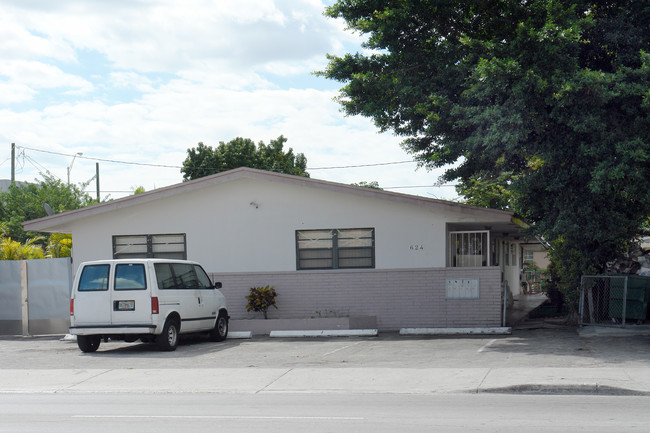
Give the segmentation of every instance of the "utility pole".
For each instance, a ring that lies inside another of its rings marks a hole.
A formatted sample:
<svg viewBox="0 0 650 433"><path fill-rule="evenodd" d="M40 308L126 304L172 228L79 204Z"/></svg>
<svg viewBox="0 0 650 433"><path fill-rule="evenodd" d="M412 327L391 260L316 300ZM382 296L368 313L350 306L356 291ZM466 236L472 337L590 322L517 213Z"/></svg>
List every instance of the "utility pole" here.
<svg viewBox="0 0 650 433"><path fill-rule="evenodd" d="M99 168L99 163L96 163L96 185L97 199L97 203L101 202L100 201L100 187Z"/></svg>
<svg viewBox="0 0 650 433"><path fill-rule="evenodd" d="M15 143L12 143L11 148L11 184L15 184Z"/></svg>

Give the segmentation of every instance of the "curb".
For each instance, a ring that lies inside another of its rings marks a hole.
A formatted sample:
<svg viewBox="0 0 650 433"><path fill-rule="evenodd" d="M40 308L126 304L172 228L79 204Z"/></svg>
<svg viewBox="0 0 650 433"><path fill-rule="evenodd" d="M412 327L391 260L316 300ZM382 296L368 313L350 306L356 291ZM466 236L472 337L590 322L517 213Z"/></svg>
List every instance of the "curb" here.
<svg viewBox="0 0 650 433"><path fill-rule="evenodd" d="M512 333L512 327L489 327L487 328L404 328L400 329L400 335L508 335Z"/></svg>
<svg viewBox="0 0 650 433"><path fill-rule="evenodd" d="M252 332L250 331L232 331L234 332L229 332L227 338L230 339L251 339L252 337Z"/></svg>
<svg viewBox="0 0 650 433"><path fill-rule="evenodd" d="M360 329L358 330L287 330L271 331L269 336L272 338L290 338L313 337L340 337L363 336L378 336L378 329Z"/></svg>
<svg viewBox="0 0 650 433"><path fill-rule="evenodd" d="M543 395L592 395L615 396L650 396L650 392L617 387L594 384L556 385L524 384L504 387L479 389L475 393L512 394ZM474 391L469 392L474 394Z"/></svg>

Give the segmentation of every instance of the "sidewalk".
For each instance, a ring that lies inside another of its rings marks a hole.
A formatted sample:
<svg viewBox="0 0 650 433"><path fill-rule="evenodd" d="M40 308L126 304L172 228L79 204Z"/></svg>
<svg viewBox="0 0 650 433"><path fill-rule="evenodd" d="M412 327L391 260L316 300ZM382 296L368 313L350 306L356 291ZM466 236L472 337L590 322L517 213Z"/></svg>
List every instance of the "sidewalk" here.
<svg viewBox="0 0 650 433"><path fill-rule="evenodd" d="M222 368L218 369L104 369L82 370L67 369L37 370L0 370L0 393L213 393L230 394L283 393L390 394L489 393L597 394L616 395L650 395L650 368L429 368L423 369L399 368Z"/></svg>

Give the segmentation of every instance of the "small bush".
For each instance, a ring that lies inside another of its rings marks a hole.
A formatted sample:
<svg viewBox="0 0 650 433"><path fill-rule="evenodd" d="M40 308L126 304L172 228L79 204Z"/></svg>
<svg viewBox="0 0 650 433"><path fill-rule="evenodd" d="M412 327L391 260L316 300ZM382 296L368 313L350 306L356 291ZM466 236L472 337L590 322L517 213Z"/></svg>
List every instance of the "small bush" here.
<svg viewBox="0 0 650 433"><path fill-rule="evenodd" d="M276 300L277 293L274 288L268 285L265 287L250 288L250 294L246 298L248 302L246 308L247 311L263 312L264 319L267 319L267 309L272 306L277 309Z"/></svg>

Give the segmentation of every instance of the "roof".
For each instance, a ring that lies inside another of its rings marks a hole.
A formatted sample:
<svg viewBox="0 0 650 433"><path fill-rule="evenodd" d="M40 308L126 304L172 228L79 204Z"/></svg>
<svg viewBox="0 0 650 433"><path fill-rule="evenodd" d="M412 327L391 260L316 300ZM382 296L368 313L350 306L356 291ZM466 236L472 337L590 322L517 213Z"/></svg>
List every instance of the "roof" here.
<svg viewBox="0 0 650 433"><path fill-rule="evenodd" d="M77 220L102 214L189 192L241 179L249 179L289 184L344 193L407 204L432 208L445 209L487 218L510 224L515 214L511 212L472 206L454 202L368 188L309 178L242 167L235 169L142 193L42 218L24 222L23 226L26 230L47 232L58 226L71 223Z"/></svg>

